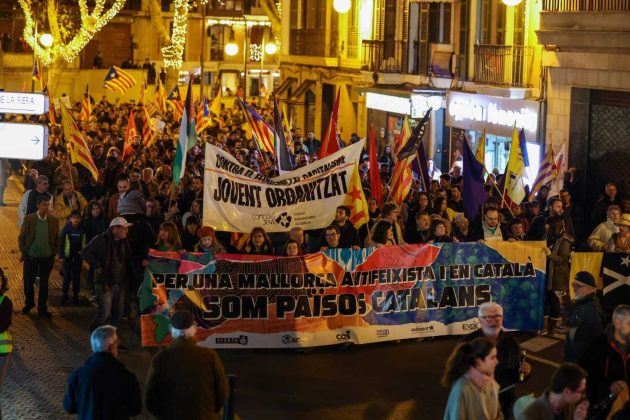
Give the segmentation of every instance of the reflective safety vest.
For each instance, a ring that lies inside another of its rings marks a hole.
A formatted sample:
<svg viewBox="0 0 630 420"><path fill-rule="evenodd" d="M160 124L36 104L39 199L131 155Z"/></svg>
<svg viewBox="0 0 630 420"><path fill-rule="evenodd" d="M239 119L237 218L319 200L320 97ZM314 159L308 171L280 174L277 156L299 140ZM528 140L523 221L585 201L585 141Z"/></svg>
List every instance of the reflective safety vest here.
<svg viewBox="0 0 630 420"><path fill-rule="evenodd" d="M7 329L4 333L0 333L0 353L11 353L13 349L13 342L11 334L10 334ZM0 305L1 305L3 301L5 296L3 295L1 296L0 297Z"/></svg>

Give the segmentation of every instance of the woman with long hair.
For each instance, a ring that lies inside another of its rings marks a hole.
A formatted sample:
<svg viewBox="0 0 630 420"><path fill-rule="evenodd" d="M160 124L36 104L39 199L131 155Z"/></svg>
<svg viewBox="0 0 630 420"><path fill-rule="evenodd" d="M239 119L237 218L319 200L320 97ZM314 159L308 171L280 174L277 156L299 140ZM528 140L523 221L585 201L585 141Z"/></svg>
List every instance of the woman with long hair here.
<svg viewBox="0 0 630 420"><path fill-rule="evenodd" d="M394 245L393 240L394 235L393 230L393 224L384 220L380 220L376 225L373 231L371 244L370 242L369 247L379 247L391 245Z"/></svg>
<svg viewBox="0 0 630 420"><path fill-rule="evenodd" d="M170 193L171 185L170 181L164 181L161 182L158 189L158 193L155 197L156 200L163 206L165 202L169 200L170 198Z"/></svg>
<svg viewBox="0 0 630 420"><path fill-rule="evenodd" d="M243 250L243 254L256 255L274 255L274 248L271 240L266 232L262 227L256 227L251 230L250 236L245 247Z"/></svg>
<svg viewBox="0 0 630 420"><path fill-rule="evenodd" d="M485 338L477 338L468 343L462 343L458 345L447 360L445 371L441 382L443 386L451 388L443 420L496 420L503 419L499 401L499 385L494 379L494 371L499 362L497 358L497 350L493 342Z"/></svg>
<svg viewBox="0 0 630 420"><path fill-rule="evenodd" d="M192 202L190 209L190 211L185 213L182 217L182 221L183 225L186 225L186 220L187 222L188 217L193 216L197 217L198 221L202 221L203 217L203 200L201 199L197 199Z"/></svg>
<svg viewBox="0 0 630 420"><path fill-rule="evenodd" d="M169 221L162 223L159 229L158 236L158 240L155 245L158 251L173 252L179 252L181 248L181 242L177 226L172 222Z"/></svg>
<svg viewBox="0 0 630 420"><path fill-rule="evenodd" d="M547 315L544 317L547 322L547 331L553 334L553 330L558 327L561 319L560 314L561 309L560 298L569 291L569 259L571 252L571 247L574 240L565 230L565 224L564 219L560 216L551 216L546 219L547 230L546 234L547 244L543 249L547 257Z"/></svg>
<svg viewBox="0 0 630 420"><path fill-rule="evenodd" d="M425 212L429 214L433 214L433 211L429 194L426 192L422 191L417 193L414 205L410 206L407 224L407 228L415 227L415 217L417 213L421 212Z"/></svg>
<svg viewBox="0 0 630 420"><path fill-rule="evenodd" d="M200 223L196 216L192 216L188 218L183 230L181 237L182 249L184 249L188 252L194 252L195 247L199 241L199 237L197 236L197 232L200 227Z"/></svg>
<svg viewBox="0 0 630 420"><path fill-rule="evenodd" d="M379 163L384 163L388 165L389 169L389 170L390 175L392 171L395 163L395 161L392 153L391 146L387 145L384 149L379 158Z"/></svg>

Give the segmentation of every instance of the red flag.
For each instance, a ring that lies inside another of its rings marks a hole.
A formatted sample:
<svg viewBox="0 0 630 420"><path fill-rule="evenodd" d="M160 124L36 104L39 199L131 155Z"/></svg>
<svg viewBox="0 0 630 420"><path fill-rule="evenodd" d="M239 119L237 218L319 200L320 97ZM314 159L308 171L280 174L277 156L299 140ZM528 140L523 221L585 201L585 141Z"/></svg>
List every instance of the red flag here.
<svg viewBox="0 0 630 420"><path fill-rule="evenodd" d="M138 132L135 121L135 117L132 109L129 117L128 122L123 153L122 159L123 157L123 161L129 153L133 151L132 142L134 137L139 135Z"/></svg>
<svg viewBox="0 0 630 420"><path fill-rule="evenodd" d="M340 91L340 87L338 92L333 109L331 117L322 145L319 156L320 160L321 159L340 150L340 147L338 139L338 117L339 111Z"/></svg>
<svg viewBox="0 0 630 420"><path fill-rule="evenodd" d="M383 196L382 191L382 186L378 162L374 137L373 129L370 125L370 148L369 153L370 175L370 180L372 196L376 199L380 208L382 205L382 200Z"/></svg>

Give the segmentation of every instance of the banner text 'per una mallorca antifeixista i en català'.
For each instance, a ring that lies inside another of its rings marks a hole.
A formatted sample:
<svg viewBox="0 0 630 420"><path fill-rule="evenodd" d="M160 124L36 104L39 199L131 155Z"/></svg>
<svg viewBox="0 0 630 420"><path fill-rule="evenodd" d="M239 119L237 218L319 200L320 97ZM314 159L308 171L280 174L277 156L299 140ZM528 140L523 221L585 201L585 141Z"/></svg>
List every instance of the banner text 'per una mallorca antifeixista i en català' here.
<svg viewBox="0 0 630 420"><path fill-rule="evenodd" d="M325 228L331 222L331 218L321 217L344 203L348 193L352 172L363 148L364 141L360 141L318 161L275 178L268 178L251 169L240 164L233 156L219 148L211 145L206 146L204 189L204 211L203 224L220 231L249 233L255 227L262 227L268 232L285 232L294 227L301 227L306 230Z"/></svg>
<svg viewBox="0 0 630 420"><path fill-rule="evenodd" d="M143 346L167 345L171 339L169 331L170 315L175 311L185 309L194 313L198 328L196 337L201 345L217 348L264 348L320 346L349 342L360 344L418 337L469 333L479 327L477 313L479 305L493 300L504 307L503 327L512 330L539 330L542 325L546 276L543 242L490 242L485 244L472 243L392 246L359 250L339 249L297 257L272 257L258 256L167 253L152 251L141 292L141 311Z"/></svg>

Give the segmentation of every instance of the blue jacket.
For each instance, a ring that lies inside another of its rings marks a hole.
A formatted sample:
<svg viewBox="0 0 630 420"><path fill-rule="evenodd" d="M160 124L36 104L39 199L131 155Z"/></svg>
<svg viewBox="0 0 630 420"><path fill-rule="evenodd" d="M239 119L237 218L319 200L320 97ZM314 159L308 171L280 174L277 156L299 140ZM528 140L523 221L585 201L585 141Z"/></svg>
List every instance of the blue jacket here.
<svg viewBox="0 0 630 420"><path fill-rule="evenodd" d="M59 259L78 256L79 253L86 244L86 235L83 227L75 228L71 223L67 223L63 228L61 232L61 238L59 250Z"/></svg>
<svg viewBox="0 0 630 420"><path fill-rule="evenodd" d="M68 387L63 402L65 411L70 414L78 414L78 419L128 419L141 413L143 407L140 386L134 374L126 368L124 364L116 359L110 352L97 352L90 357L83 366L75 370L71 375L68 381Z"/></svg>

